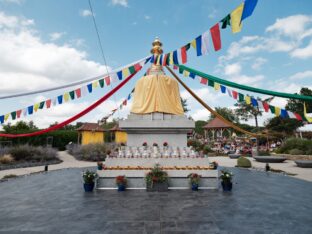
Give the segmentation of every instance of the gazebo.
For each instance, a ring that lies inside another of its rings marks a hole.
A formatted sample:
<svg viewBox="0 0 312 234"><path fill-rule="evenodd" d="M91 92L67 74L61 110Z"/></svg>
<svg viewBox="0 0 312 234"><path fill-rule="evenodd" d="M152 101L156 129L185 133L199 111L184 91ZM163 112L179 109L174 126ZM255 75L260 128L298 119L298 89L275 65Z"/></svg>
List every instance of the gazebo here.
<svg viewBox="0 0 312 234"><path fill-rule="evenodd" d="M93 143L103 143L104 141L104 133L105 131L99 124L95 123L84 123L82 126L77 129L78 133L78 144L80 141L82 145Z"/></svg>
<svg viewBox="0 0 312 234"><path fill-rule="evenodd" d="M208 139L210 131L212 134L212 140L215 140L216 137L220 137L223 138L223 135L224 131L228 131L230 137L232 134L232 129L230 125L224 122L220 119L216 117L203 127L204 131L205 139Z"/></svg>

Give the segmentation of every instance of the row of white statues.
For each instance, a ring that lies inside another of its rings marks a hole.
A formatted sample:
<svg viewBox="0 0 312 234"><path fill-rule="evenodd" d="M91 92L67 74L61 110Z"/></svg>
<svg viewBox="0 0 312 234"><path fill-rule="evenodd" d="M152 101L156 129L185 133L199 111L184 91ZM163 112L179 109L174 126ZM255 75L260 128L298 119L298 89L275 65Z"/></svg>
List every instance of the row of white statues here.
<svg viewBox="0 0 312 234"><path fill-rule="evenodd" d="M179 147L165 147L161 149L157 147L125 147L120 149L119 148L118 154L114 156L120 158L163 158L161 157L168 158L176 158L180 157L185 158L189 157L194 158L199 157L199 156L198 152L195 152L192 148L184 147L183 149L179 149Z"/></svg>

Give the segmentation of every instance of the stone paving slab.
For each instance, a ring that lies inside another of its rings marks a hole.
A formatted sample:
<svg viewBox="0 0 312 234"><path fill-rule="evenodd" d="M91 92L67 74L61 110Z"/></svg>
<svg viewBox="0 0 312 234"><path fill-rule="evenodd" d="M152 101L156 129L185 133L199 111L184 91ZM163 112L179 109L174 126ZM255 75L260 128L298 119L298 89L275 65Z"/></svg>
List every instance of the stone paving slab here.
<svg viewBox="0 0 312 234"><path fill-rule="evenodd" d="M234 175L234 187L231 193L209 190L194 192L190 190L179 190L160 193L134 190L123 192L102 190L91 193L84 193L82 186L81 173L83 169L67 169L23 177L0 183L0 233L114 233L237 233L312 233L312 205L311 201L312 183L294 178L270 173L233 168Z"/></svg>

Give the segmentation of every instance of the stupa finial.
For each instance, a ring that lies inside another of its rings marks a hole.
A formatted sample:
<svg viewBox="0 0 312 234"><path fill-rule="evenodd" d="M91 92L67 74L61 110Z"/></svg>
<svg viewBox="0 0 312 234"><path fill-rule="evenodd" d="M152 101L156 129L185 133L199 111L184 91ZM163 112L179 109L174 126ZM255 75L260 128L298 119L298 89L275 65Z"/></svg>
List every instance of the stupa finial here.
<svg viewBox="0 0 312 234"><path fill-rule="evenodd" d="M152 44L153 46L152 50L151 48L151 53L155 55L159 55L163 53L162 46L162 44L159 38L157 36Z"/></svg>

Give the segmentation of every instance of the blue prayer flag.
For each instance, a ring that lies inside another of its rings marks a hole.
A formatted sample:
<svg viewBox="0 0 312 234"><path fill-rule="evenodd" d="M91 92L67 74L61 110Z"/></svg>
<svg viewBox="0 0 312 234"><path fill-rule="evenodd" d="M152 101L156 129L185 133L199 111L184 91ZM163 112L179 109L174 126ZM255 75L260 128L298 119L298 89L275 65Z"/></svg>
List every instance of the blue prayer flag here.
<svg viewBox="0 0 312 234"><path fill-rule="evenodd" d="M88 92L91 93L92 93L92 83L91 83L87 85Z"/></svg>
<svg viewBox="0 0 312 234"><path fill-rule="evenodd" d="M281 109L281 111L280 115L282 118L286 118L289 117L289 116L286 110L285 109Z"/></svg>
<svg viewBox="0 0 312 234"><path fill-rule="evenodd" d="M122 71L118 71L117 74L119 80L122 80Z"/></svg>
<svg viewBox="0 0 312 234"><path fill-rule="evenodd" d="M256 99L251 97L251 101L253 106L256 107L254 106L258 106L258 103Z"/></svg>
<svg viewBox="0 0 312 234"><path fill-rule="evenodd" d="M4 115L0 116L0 122L1 124L4 123Z"/></svg>
<svg viewBox="0 0 312 234"><path fill-rule="evenodd" d="M220 85L221 91L222 93L226 93L226 87L222 85Z"/></svg>
<svg viewBox="0 0 312 234"><path fill-rule="evenodd" d="M152 56L150 57L145 60L145 64L149 62L151 60Z"/></svg>
<svg viewBox="0 0 312 234"><path fill-rule="evenodd" d="M197 37L196 40L196 46L197 56L201 56L202 54L202 49L201 51L202 43L202 36L201 35Z"/></svg>
<svg viewBox="0 0 312 234"><path fill-rule="evenodd" d="M176 49L173 53L173 60L174 64L179 64L177 52L177 51Z"/></svg>
<svg viewBox="0 0 312 234"><path fill-rule="evenodd" d="M155 58L154 54L152 57L151 55L151 59L150 62L153 63L154 63L155 59Z"/></svg>
<svg viewBox="0 0 312 234"><path fill-rule="evenodd" d="M27 109L28 109L28 114L33 114L33 106L29 106Z"/></svg>
<svg viewBox="0 0 312 234"><path fill-rule="evenodd" d="M190 71L189 77L192 77L190 78L195 79L195 74L191 72Z"/></svg>
<svg viewBox="0 0 312 234"><path fill-rule="evenodd" d="M159 65L163 65L162 64L163 55L160 56Z"/></svg>
<svg viewBox="0 0 312 234"><path fill-rule="evenodd" d="M246 0L244 4L244 8L242 13L241 20L242 21L246 18L252 15L253 12L257 4L257 1L259 0Z"/></svg>

